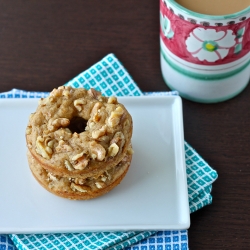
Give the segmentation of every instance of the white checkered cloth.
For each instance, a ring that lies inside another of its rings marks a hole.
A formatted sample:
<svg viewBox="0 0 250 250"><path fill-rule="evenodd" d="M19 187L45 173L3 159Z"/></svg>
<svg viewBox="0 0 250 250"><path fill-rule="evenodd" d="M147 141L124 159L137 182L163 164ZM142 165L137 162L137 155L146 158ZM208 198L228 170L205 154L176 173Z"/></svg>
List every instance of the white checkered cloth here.
<svg viewBox="0 0 250 250"><path fill-rule="evenodd" d="M116 250L120 249L133 250L164 250L184 250L188 249L188 239L187 230L180 230L178 231L147 231L137 232L133 231L125 232L109 232L87 233L43 234L32 234L26 235L22 234L0 235L0 250L8 249L10 250L18 248L20 250L37 249L41 250L46 249L65 250L72 249L103 249ZM100 61L87 70L77 76L66 84L76 88L81 87L88 89L92 87L100 91L107 96L115 95L120 96L131 95L129 96L154 95L179 95L176 91L156 93L142 93L136 84L123 66L113 54L109 54ZM185 152L187 172L188 193L189 197L190 213L191 213L211 203L212 199L211 192L212 188L212 184L217 178L217 172L210 167L204 160L189 144L185 142ZM0 98L36 98L48 96L48 92L30 92L14 89L4 93L0 93Z"/></svg>

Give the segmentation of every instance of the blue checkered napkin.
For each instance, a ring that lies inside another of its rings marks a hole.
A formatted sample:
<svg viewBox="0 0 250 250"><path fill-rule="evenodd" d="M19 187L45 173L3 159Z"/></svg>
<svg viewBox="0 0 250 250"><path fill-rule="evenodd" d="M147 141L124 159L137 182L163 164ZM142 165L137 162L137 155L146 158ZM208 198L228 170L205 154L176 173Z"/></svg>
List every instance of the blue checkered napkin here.
<svg viewBox="0 0 250 250"><path fill-rule="evenodd" d="M121 249L123 248L135 250L164 249L188 249L188 244L187 229L180 231L165 231L155 232L151 231L139 232L112 232L61 234L53 234L9 235L18 249ZM70 85L74 87L84 87L88 89L92 87L102 91L106 96L113 95L121 96L126 95L134 95L138 96L143 95L126 70L113 54L108 55L99 62L70 81L65 85ZM213 182L217 178L217 174L198 154L189 144L185 143L185 153L187 169L187 176L190 211L191 213L202 207L211 203L212 199L210 194ZM0 94L0 98L27 98L44 97L49 94L45 92L30 92L14 89L11 91ZM179 93L173 92L158 93L162 95L175 95ZM9 249L2 245L0 242L0 249ZM148 93L152 95L157 93Z"/></svg>
<svg viewBox="0 0 250 250"><path fill-rule="evenodd" d="M114 55L110 54L97 63L87 70L77 76L67 83L65 85L71 86L76 88L83 87L87 89L91 88L95 88L97 90L102 91L103 94L107 96L115 95L118 96L139 96L143 95L143 94L126 70Z"/></svg>
<svg viewBox="0 0 250 250"><path fill-rule="evenodd" d="M155 234L152 236L146 239L142 240L136 244L129 247L126 247L125 250L188 250L188 241L187 230L182 230L180 231L160 231Z"/></svg>
<svg viewBox="0 0 250 250"><path fill-rule="evenodd" d="M190 209L190 213L194 212L203 207L212 203L212 198L211 194L212 188L212 183L217 179L218 175L216 171L212 169L204 159L185 141L185 155L187 170L186 169L187 175L188 190Z"/></svg>
<svg viewBox="0 0 250 250"><path fill-rule="evenodd" d="M15 250L16 248L14 244L8 236L9 235L0 235L0 250Z"/></svg>

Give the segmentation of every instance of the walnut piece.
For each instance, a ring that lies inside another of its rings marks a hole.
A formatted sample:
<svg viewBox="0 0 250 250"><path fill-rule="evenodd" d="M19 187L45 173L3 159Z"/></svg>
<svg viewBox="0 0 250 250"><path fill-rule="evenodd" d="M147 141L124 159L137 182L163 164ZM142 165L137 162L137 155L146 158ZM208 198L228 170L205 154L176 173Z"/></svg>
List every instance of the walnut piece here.
<svg viewBox="0 0 250 250"><path fill-rule="evenodd" d="M66 97L68 100L70 96L70 91L68 89L64 89L66 90L63 90L62 95Z"/></svg>
<svg viewBox="0 0 250 250"><path fill-rule="evenodd" d="M54 97L58 97L62 96L63 89L60 87L56 89L55 87L50 94L50 96Z"/></svg>
<svg viewBox="0 0 250 250"><path fill-rule="evenodd" d="M67 160L65 160L64 163L65 167L70 171L73 171L74 169L71 163Z"/></svg>
<svg viewBox="0 0 250 250"><path fill-rule="evenodd" d="M75 184L83 185L86 181L86 179L80 178L75 178L74 180Z"/></svg>
<svg viewBox="0 0 250 250"><path fill-rule="evenodd" d="M104 159L106 155L106 151L104 147L100 144L98 144L98 143L94 141L90 143L90 154L93 159L97 159L99 161L105 160Z"/></svg>
<svg viewBox="0 0 250 250"><path fill-rule="evenodd" d="M54 120L50 123L52 124L48 126L48 129L51 131L53 131L61 127L66 127L70 124L70 120L66 118L58 118Z"/></svg>
<svg viewBox="0 0 250 250"><path fill-rule="evenodd" d="M95 115L102 106L102 103L100 102L96 102L93 107L91 111L91 115L90 113L91 116Z"/></svg>
<svg viewBox="0 0 250 250"><path fill-rule="evenodd" d="M107 178L107 176L103 174L100 176L101 181L106 182Z"/></svg>
<svg viewBox="0 0 250 250"><path fill-rule="evenodd" d="M90 189L91 188L85 185L80 185L76 184L73 182L72 182L70 187L72 187L70 188L74 191L84 192L85 193L89 191Z"/></svg>
<svg viewBox="0 0 250 250"><path fill-rule="evenodd" d="M89 162L89 158L87 156L83 155L82 157L78 158L77 163L77 164L73 166L75 169L82 170L87 167L87 166Z"/></svg>
<svg viewBox="0 0 250 250"><path fill-rule="evenodd" d="M28 125L26 129L26 134L29 135L31 134L32 130L32 126L30 125Z"/></svg>
<svg viewBox="0 0 250 250"><path fill-rule="evenodd" d="M92 136L94 139L98 139L100 137L105 135L107 130L107 126L105 125L104 125L98 130L96 130L92 132Z"/></svg>
<svg viewBox="0 0 250 250"><path fill-rule="evenodd" d="M113 128L113 127L117 126L120 122L120 120L122 116L124 113L124 111L122 107L120 106L118 106L115 110L111 112L111 114L108 119L108 125Z"/></svg>
<svg viewBox="0 0 250 250"><path fill-rule="evenodd" d="M82 170L87 167L88 163L89 163L89 159L88 156L85 155L84 152L80 152L82 153L76 154L76 155L72 157L72 161L75 163L73 165L74 169Z"/></svg>
<svg viewBox="0 0 250 250"><path fill-rule="evenodd" d="M84 152L80 152L82 153L79 153L75 155L72 157L72 161L76 161L83 156Z"/></svg>
<svg viewBox="0 0 250 250"><path fill-rule="evenodd" d="M111 96L110 98L109 96L107 103L110 104L117 104L117 98L113 96Z"/></svg>
<svg viewBox="0 0 250 250"><path fill-rule="evenodd" d="M119 146L115 143L113 143L109 146L108 151L108 156L109 156L113 157L117 155L119 151Z"/></svg>
<svg viewBox="0 0 250 250"><path fill-rule="evenodd" d="M121 151L125 143L125 137L123 133L119 131L117 132L116 132L114 136L110 142L110 145L114 144L113 143L117 144L117 145L119 148L119 152Z"/></svg>
<svg viewBox="0 0 250 250"><path fill-rule="evenodd" d="M42 156L42 157L46 159L50 159L53 151L52 150L49 146L45 145L45 139L40 136L38 136L36 140L36 152Z"/></svg>
<svg viewBox="0 0 250 250"><path fill-rule="evenodd" d="M92 97L96 99L98 99L101 95L101 93L97 91L93 88L92 88L88 90L88 94Z"/></svg>
<svg viewBox="0 0 250 250"><path fill-rule="evenodd" d="M104 188L106 185L104 182L100 181L96 182L95 183L96 187L99 189Z"/></svg>
<svg viewBox="0 0 250 250"><path fill-rule="evenodd" d="M48 172L47 177L48 175L48 180L51 181L57 181L58 180L57 177L52 174L53 173Z"/></svg>
<svg viewBox="0 0 250 250"><path fill-rule="evenodd" d="M56 152L60 153L61 152L68 152L73 151L73 148L67 144L64 140L61 139L58 144L56 148L55 147L56 151Z"/></svg>
<svg viewBox="0 0 250 250"><path fill-rule="evenodd" d="M74 105L75 107L79 112L82 111L83 107L83 105L87 104L86 103L86 100L82 99L78 99L74 101Z"/></svg>

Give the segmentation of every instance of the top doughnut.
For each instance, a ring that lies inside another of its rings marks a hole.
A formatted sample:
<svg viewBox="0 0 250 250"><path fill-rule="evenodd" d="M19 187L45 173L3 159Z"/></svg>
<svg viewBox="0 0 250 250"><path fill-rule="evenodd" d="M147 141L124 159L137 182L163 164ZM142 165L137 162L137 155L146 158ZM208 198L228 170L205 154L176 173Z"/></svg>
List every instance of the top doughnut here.
<svg viewBox="0 0 250 250"><path fill-rule="evenodd" d="M26 130L26 135L27 147L34 158L48 171L54 174L67 177L81 177L85 178L90 176L97 175L117 165L125 155L130 144L132 134L133 124L131 116L123 105L117 101L117 97L103 97L100 92L93 89L88 90L81 88L76 89L68 86L63 86L53 90L47 98L40 99L36 112L31 114L29 120Z"/></svg>

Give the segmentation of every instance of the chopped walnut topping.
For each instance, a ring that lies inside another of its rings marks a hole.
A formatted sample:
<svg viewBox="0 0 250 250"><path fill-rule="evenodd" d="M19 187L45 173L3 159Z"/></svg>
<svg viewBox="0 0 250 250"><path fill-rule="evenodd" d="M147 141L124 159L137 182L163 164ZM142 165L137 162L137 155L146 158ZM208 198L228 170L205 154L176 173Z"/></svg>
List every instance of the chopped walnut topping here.
<svg viewBox="0 0 250 250"><path fill-rule="evenodd" d="M68 99L70 96L70 91L67 89L65 89L62 94L64 96Z"/></svg>
<svg viewBox="0 0 250 250"><path fill-rule="evenodd" d="M75 178L74 181L76 184L83 185L86 181L86 179L80 178Z"/></svg>
<svg viewBox="0 0 250 250"><path fill-rule="evenodd" d="M89 157L85 155L81 156L83 157L78 158L75 165L73 165L74 168L80 170L82 170L87 167L87 166L89 162Z"/></svg>
<svg viewBox="0 0 250 250"><path fill-rule="evenodd" d="M50 159L51 158L52 150L49 150L52 148L50 148L45 145L44 138L43 138L40 136L38 136L36 142L36 152L44 158L46 159Z"/></svg>
<svg viewBox="0 0 250 250"><path fill-rule="evenodd" d="M106 103L111 104L117 104L117 98L113 96L112 96L108 98L108 102Z"/></svg>
<svg viewBox="0 0 250 250"><path fill-rule="evenodd" d="M106 182L107 178L107 176L105 175L101 175L100 177L101 181Z"/></svg>
<svg viewBox="0 0 250 250"><path fill-rule="evenodd" d="M108 151L108 156L109 156L113 157L117 155L119 151L119 148L117 144L115 143L113 143L109 146Z"/></svg>
<svg viewBox="0 0 250 250"><path fill-rule="evenodd" d="M73 151L73 148L67 144L64 140L60 140L56 148L55 148L57 153L62 152L68 152Z"/></svg>
<svg viewBox="0 0 250 250"><path fill-rule="evenodd" d="M32 130L32 126L30 124L28 127L27 125L26 132L27 135L31 134Z"/></svg>
<svg viewBox="0 0 250 250"><path fill-rule="evenodd" d="M101 94L98 90L97 92L94 88L92 88L88 90L88 94L93 97L93 98L98 99L99 96L101 96Z"/></svg>
<svg viewBox="0 0 250 250"><path fill-rule="evenodd" d="M65 160L64 163L65 167L70 171L73 171L74 169L71 163L67 160Z"/></svg>
<svg viewBox="0 0 250 250"><path fill-rule="evenodd" d="M82 153L77 154L72 157L72 161L76 161L77 160L83 156L84 152L80 152Z"/></svg>
<svg viewBox="0 0 250 250"><path fill-rule="evenodd" d="M85 185L81 185L75 184L73 181L70 186L73 191L77 191L86 193L86 191L87 193L90 189L91 188Z"/></svg>
<svg viewBox="0 0 250 250"><path fill-rule="evenodd" d="M54 120L51 123L51 125L48 125L48 129L51 131L53 131L61 127L66 127L70 124L70 120L66 118L58 118Z"/></svg>
<svg viewBox="0 0 250 250"><path fill-rule="evenodd" d="M129 147L127 151L128 154L130 155L134 154L134 149L133 151L132 147Z"/></svg>
<svg viewBox="0 0 250 250"><path fill-rule="evenodd" d="M104 182L100 181L96 182L95 183L96 187L99 189L104 188L106 185Z"/></svg>
<svg viewBox="0 0 250 250"><path fill-rule="evenodd" d="M96 114L97 114L98 110L102 107L102 103L100 102L96 102L93 107L91 111L91 114L90 115L92 116Z"/></svg>
<svg viewBox="0 0 250 250"><path fill-rule="evenodd" d="M117 126L120 122L120 120L124 112L123 108L120 106L118 106L113 112L112 110L110 117L108 119L108 125L113 128L113 127Z"/></svg>
<svg viewBox="0 0 250 250"><path fill-rule="evenodd" d="M108 126L104 125L98 130L96 130L92 132L92 137L95 139L97 139L102 136L106 134L107 128L107 127Z"/></svg>
<svg viewBox="0 0 250 250"><path fill-rule="evenodd" d="M46 175L48 175L49 180L53 181L57 181L58 180L56 176L55 176L51 173L50 172Z"/></svg>
<svg viewBox="0 0 250 250"><path fill-rule="evenodd" d="M121 151L125 143L125 137L122 132L118 131L119 132L116 132L114 136L110 142L111 146L113 143L117 144L117 145L119 148L119 152Z"/></svg>
<svg viewBox="0 0 250 250"><path fill-rule="evenodd" d="M83 105L87 104L86 103L86 100L82 99L78 99L74 101L74 105L75 107L79 112L82 111L83 107Z"/></svg>
<svg viewBox="0 0 250 250"><path fill-rule="evenodd" d="M124 106L118 102L117 98L113 96L109 97L102 96L101 93L94 89L86 90L81 88L77 89L69 87L62 86L53 90L48 97L41 99L35 113L31 115L26 131L27 146L29 150L34 156L33 160L29 154L28 159L36 171L38 180L46 180L47 187L60 196L72 199L86 199L93 198L104 193L113 187L121 180L128 168L132 158L133 149L128 149L132 133L132 121L131 117ZM110 188L105 189L109 185Z"/></svg>
<svg viewBox="0 0 250 250"><path fill-rule="evenodd" d="M63 88L60 88L63 86L59 87L58 89L54 88L50 94L50 96L54 97L58 97L62 96Z"/></svg>
<svg viewBox="0 0 250 250"><path fill-rule="evenodd" d="M75 169L82 170L87 167L87 166L89 162L89 158L86 154L85 156L85 152L80 152L82 153L77 154L72 157L72 160L74 164L73 166Z"/></svg>
<svg viewBox="0 0 250 250"><path fill-rule="evenodd" d="M91 156L93 159L97 159L99 161L103 161L106 155L106 151L104 147L102 145L97 143L97 142L94 141L90 143L90 152Z"/></svg>

